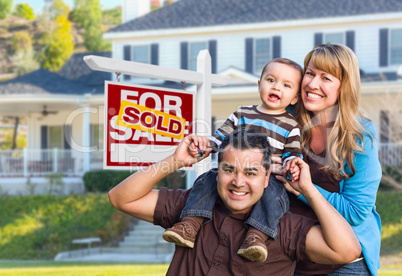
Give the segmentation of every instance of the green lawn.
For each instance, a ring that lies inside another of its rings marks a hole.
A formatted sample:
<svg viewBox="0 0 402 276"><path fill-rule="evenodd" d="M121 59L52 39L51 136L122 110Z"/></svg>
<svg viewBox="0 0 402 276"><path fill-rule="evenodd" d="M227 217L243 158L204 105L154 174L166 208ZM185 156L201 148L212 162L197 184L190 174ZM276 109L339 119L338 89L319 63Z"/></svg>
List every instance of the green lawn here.
<svg viewBox="0 0 402 276"><path fill-rule="evenodd" d="M140 276L154 276L165 275L169 264L155 264L151 265L145 264L137 264L95 263L67 262L54 262L48 261L44 262L40 261L36 262L34 261L0 261L0 275L15 276L15 275L22 276L103 276L127 276L131 275ZM379 271L379 276L393 276L402 275L402 270L390 269L383 269Z"/></svg>
<svg viewBox="0 0 402 276"><path fill-rule="evenodd" d="M14 275L23 276L92 276L126 276L133 275L137 276L148 275L150 276L165 275L169 264L154 264L150 265L146 264L135 264L97 263L65 262L56 262L48 261L44 262L40 261L37 262L33 261L2 261L0 264L0 275L16 276Z"/></svg>

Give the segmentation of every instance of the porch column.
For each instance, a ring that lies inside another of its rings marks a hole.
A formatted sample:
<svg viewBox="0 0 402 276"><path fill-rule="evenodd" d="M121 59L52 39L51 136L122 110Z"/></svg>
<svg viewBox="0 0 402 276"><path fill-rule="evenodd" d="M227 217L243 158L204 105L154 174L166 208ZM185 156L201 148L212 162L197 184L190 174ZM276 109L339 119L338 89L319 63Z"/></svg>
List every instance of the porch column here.
<svg viewBox="0 0 402 276"><path fill-rule="evenodd" d="M83 109L83 122L82 127L83 125L83 132L82 130L83 136L83 164L83 171L84 173L90 170L90 149L89 151L90 145L90 141L91 137L90 132L90 107L88 106L84 106Z"/></svg>

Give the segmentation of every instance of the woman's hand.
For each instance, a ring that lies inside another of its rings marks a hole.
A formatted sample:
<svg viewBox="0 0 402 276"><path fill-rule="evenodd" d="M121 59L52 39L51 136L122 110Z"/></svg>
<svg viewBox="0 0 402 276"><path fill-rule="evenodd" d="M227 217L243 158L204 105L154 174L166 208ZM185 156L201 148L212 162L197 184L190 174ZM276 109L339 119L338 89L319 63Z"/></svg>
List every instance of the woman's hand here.
<svg viewBox="0 0 402 276"><path fill-rule="evenodd" d="M300 158L296 158L289 161L289 164L285 167L290 168L294 166L298 166L300 170L300 175L298 180L288 181L287 182L291 187L299 193L303 194L308 193L310 188L314 187L312 183L310 170L308 164Z"/></svg>

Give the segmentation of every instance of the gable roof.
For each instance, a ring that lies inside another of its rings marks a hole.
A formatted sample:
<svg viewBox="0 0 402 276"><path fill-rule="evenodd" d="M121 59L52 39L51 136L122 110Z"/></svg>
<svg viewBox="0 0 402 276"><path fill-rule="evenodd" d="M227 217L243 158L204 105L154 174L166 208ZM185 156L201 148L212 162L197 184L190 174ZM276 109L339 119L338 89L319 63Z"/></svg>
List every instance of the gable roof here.
<svg viewBox="0 0 402 276"><path fill-rule="evenodd" d="M348 16L372 14L402 12L402 1L397 0L299 0L217 0L182 0L172 4L116 27L105 33L125 32L162 29L196 27L269 22L319 18Z"/></svg>
<svg viewBox="0 0 402 276"><path fill-rule="evenodd" d="M82 94L91 92L91 87L75 82L66 79L55 73L53 73L45 69L40 69L21 76L3 83L0 83L0 94Z"/></svg>

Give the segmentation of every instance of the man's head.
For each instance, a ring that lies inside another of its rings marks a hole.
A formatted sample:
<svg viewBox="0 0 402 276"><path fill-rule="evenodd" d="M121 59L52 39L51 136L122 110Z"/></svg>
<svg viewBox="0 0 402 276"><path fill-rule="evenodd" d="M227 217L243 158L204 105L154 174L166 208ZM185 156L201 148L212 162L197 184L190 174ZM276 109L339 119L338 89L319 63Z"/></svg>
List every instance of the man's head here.
<svg viewBox="0 0 402 276"><path fill-rule="evenodd" d="M251 128L239 128L226 137L222 143L218 155L218 166L217 187L219 195L228 209L233 213L245 213L251 210L253 206L261 197L265 189L268 185L268 181L270 174L270 168L271 152L269 144L267 140L267 136Z"/></svg>

